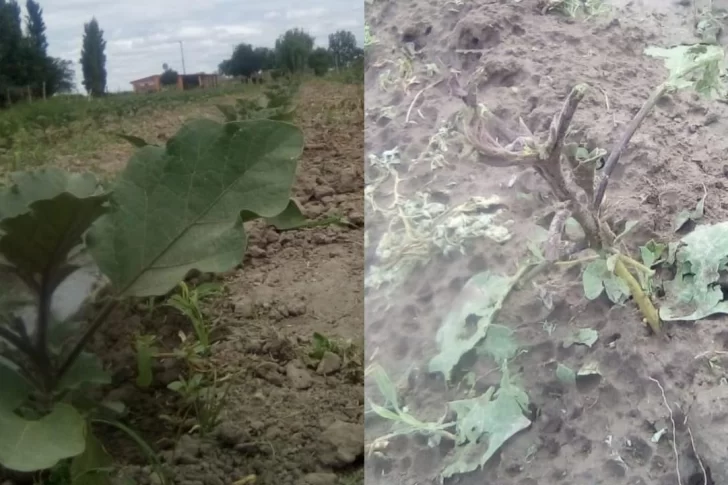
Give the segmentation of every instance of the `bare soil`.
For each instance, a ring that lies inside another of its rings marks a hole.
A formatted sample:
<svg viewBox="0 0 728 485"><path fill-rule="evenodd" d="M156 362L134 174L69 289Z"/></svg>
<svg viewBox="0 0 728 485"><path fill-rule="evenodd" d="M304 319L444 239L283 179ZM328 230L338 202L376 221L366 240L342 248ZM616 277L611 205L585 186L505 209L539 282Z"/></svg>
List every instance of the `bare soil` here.
<svg viewBox="0 0 728 485"><path fill-rule="evenodd" d="M159 453L171 485L228 485L234 483L269 485L363 484L363 288L363 180L361 160L363 149L363 87L313 80L301 86L296 124L304 130L305 148L293 194L311 219L336 215L345 217L350 224L281 232L257 223L247 227L250 238L243 265L224 275L197 275L191 283L214 280L224 283L225 296L204 303L204 312L216 326L211 362L219 377L229 376L231 386L220 415L222 423L206 437L194 430L195 420L182 414L183 403L166 385L179 378L182 368L175 359L161 360L156 367L154 383L149 389L138 388L134 341L139 334L157 335L163 349L179 346L179 331L192 335L191 324L175 310L160 304L152 308L145 302L134 302L115 312L92 346L114 373L114 383L106 392L106 398L123 402L129 408L125 422ZM101 429L101 439L125 475L141 485L161 483L149 460L128 436L113 429ZM188 114L157 121L152 131L134 134L154 141L168 138L195 112L223 120L212 104L188 110ZM351 348L337 357L328 356L326 366L310 356L315 332ZM111 172L124 166L118 161L131 150L125 149L99 150L99 166L85 167Z"/></svg>
<svg viewBox="0 0 728 485"><path fill-rule="evenodd" d="M526 235L554 202L546 183L530 170L482 166L460 155L463 145L454 138L439 169L424 160L432 136L465 106L448 80L455 75L462 86L477 84L479 102L515 127L519 117L536 133L544 133L571 88L582 82L590 86L572 124L575 139L609 150L649 94L668 75L661 61L642 55L644 47L694 43L691 2L633 2L618 4L611 15L578 21L558 14L543 15L537 1L435 2L420 0L400 2L374 0L367 5L367 22L375 42L368 51L366 77L366 153L379 155L397 146L401 154L399 196L408 200L421 191L452 207L474 196L500 196L514 237L504 244L478 239L464 256L434 257L396 290L366 292L366 363L380 363L399 387L400 401L419 419L437 421L447 410L447 403L467 396L459 382L446 385L440 376L426 374L427 366L436 349L436 332L468 278L484 270L513 275L528 254ZM540 276L509 297L497 322L512 328L523 351L509 366L530 396L532 426L513 437L483 469L452 479L459 484L539 485L560 483L703 484L703 472L695 457L687 427L699 439L701 428L726 426L720 421L684 422L694 402L712 389L722 388L723 373L707 363L706 355L728 348L724 317L666 325L666 339L651 336L633 302L617 307L605 299L586 301L578 267ZM613 227L622 228L627 220L639 220L639 226L625 241L632 251L651 239L667 242L680 238L672 231L672 220L682 209L693 209L707 187L705 224L728 218L728 203L722 196L728 177L726 104L703 100L687 92L664 97L632 140L609 184L605 212ZM398 437L367 460L367 475L372 484L438 484L444 456L451 451L452 441L433 448L418 436ZM599 365L602 378L574 388L565 385L554 376L557 361L575 369L593 361ZM374 249L390 222L367 206L367 268L379 261ZM476 373L475 391L479 394L500 382L492 363L479 358L468 367ZM600 335L593 347L561 345L568 335L581 328L594 328ZM387 425L373 415L367 415L367 443L388 432ZM389 70L417 83L386 83ZM673 412L676 434L660 389L653 379L661 383ZM704 462L708 479L711 469L726 463ZM367 396L379 396L373 383L367 383ZM664 427L667 431L656 444L650 438ZM391 183L380 195L393 191Z"/></svg>

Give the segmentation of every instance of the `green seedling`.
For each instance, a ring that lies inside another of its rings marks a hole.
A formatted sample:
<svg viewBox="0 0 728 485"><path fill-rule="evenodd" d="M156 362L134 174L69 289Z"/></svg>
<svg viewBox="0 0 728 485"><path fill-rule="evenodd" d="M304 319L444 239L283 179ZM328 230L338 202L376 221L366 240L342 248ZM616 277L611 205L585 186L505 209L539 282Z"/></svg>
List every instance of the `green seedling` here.
<svg viewBox="0 0 728 485"><path fill-rule="evenodd" d="M205 299L214 296L219 296L222 292L222 285L213 283L204 283L191 290L184 281L179 283L180 293L171 296L165 305L175 308L189 318L193 326L198 341L201 345L205 353L209 353L211 344L210 335L213 329L211 324L204 315L200 307L200 303Z"/></svg>
<svg viewBox="0 0 728 485"><path fill-rule="evenodd" d="M209 433L220 423L220 415L231 385L225 383L229 377L218 379L215 373L210 383L206 376L198 373L193 375L188 379L182 378L167 385L169 389L179 394L185 404L185 413L193 412L197 423L189 432L198 430L203 434Z"/></svg>
<svg viewBox="0 0 728 485"><path fill-rule="evenodd" d="M669 72L667 79L655 88L628 126L622 137L610 151L603 169L603 176L595 190L595 165L582 163L566 148L574 146L565 142L571 121L578 105L586 93L587 85L578 85L572 89L558 114L554 117L550 129L542 142L522 123L518 133L506 131L493 114L479 109L474 99L469 102L470 120L465 127L466 137L479 154L479 161L496 166L532 166L548 182L560 205L551 223L544 253L546 260L538 265L543 269L553 263L564 265L588 263L583 275L584 290L588 298L595 298L605 291L611 300L620 303L632 296L644 319L654 333L659 333L661 328L660 316L650 296L653 270L628 255L619 241L632 227L630 222L622 235L617 236L600 214L610 176L633 135L659 100L666 94L682 89L690 89L707 97L725 97L726 91L721 78L725 53L720 45L693 45L682 45L667 49L651 47L644 50L647 55L663 59ZM576 261L556 262L564 257L561 238L565 222L572 215L584 232L587 246L598 254ZM578 190L569 186L562 171L562 158L566 161ZM493 133L496 126L504 133ZM502 139L511 140L508 144L502 145Z"/></svg>
<svg viewBox="0 0 728 485"><path fill-rule="evenodd" d="M0 465L11 470L30 472L49 469L65 459L81 460L93 437L94 409L82 403L93 387L110 384L112 378L96 356L86 350L88 344L122 301L166 295L192 271L220 272L232 269L242 261L247 239L244 222L263 217L272 225L287 225L292 216L304 219L290 195L298 158L303 150L302 130L290 124L267 120L221 124L210 120L196 120L186 123L164 147L149 145L138 148L110 188L101 187L94 175L69 173L56 168L11 174L11 186L0 189L0 337L5 345L0 363L0 382L4 383L0 399ZM90 289L70 278L80 269L102 273L107 295L87 326L80 317L95 298ZM51 305L62 283L67 283L63 300L76 303L68 317L55 314ZM34 319L21 317L34 309ZM258 189L265 186L265 198Z"/></svg>

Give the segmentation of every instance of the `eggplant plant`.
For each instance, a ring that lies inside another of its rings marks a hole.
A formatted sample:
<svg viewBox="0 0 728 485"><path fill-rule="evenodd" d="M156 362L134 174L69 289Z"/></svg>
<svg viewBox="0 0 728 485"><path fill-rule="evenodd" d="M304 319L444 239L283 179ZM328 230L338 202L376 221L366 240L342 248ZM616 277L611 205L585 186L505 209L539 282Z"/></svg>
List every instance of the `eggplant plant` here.
<svg viewBox="0 0 728 485"><path fill-rule="evenodd" d="M163 146L141 145L110 187L103 187L92 173L75 174L56 169L12 173L10 186L0 189L0 405L0 466L25 473L48 469L62 460L72 459L71 469L87 475L101 449L91 427L103 406L88 401L95 386L110 384L111 378L98 357L88 351L88 345L120 302L129 298L148 298L167 294L192 271L225 272L242 262L247 243L244 222L263 217L276 226L290 228L304 218L290 195L298 160L303 150L302 130L286 122L267 120L243 121L222 124L209 120L195 120L186 124ZM105 296L93 306L100 309L87 322L82 311L100 292L91 292L94 271L100 276Z"/></svg>

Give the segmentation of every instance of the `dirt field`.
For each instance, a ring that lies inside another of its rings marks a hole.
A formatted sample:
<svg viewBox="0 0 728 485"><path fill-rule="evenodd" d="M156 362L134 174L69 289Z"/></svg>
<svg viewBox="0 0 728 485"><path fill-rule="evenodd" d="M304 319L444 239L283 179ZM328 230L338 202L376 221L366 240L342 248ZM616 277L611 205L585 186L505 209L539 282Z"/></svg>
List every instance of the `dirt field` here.
<svg viewBox="0 0 728 485"><path fill-rule="evenodd" d="M163 468L170 473L170 484L188 485L247 484L287 485L352 484L363 483L363 377L362 372L363 336L363 214L362 195L363 107L361 86L313 80L301 86L296 123L304 130L305 148L293 194L310 218L337 215L347 218L349 226L336 225L281 233L261 224L249 227L250 243L242 267L216 278L224 283L225 296L203 304L203 311L217 324L212 359L219 375L230 375L231 386L221 412L222 424L208 437L202 438L193 430L194 420L180 418L180 399L166 386L180 375L174 359L163 360L156 369L153 386L146 391L136 386L135 335L155 333L163 345L178 345L180 329L190 332L189 321L173 309L139 303L116 312L92 346L114 372L114 382L105 397L122 401L130 408L127 423L160 453ZM219 99L171 113L125 121L130 133L153 142L167 139L189 118L202 116L223 119L213 104L232 100ZM149 460L127 436L110 429L99 434L125 476L140 484L161 484ZM99 148L86 166L76 158L66 158L64 165L113 174L133 150L122 143ZM311 356L317 349L313 334L319 334L330 340L327 355ZM208 281L207 275L199 275L192 282Z"/></svg>
<svg viewBox="0 0 728 485"><path fill-rule="evenodd" d="M366 74L366 117L367 189L376 205L367 202L366 363L374 373L379 365L395 384L399 407L421 421L400 434L374 410L367 410L367 477L371 484L429 484L451 475L444 483L518 485L569 483L684 484L722 483L728 472L724 442L726 392L723 356L728 346L724 315L693 322L666 323L664 339L650 334L632 300L615 306L604 295L593 301L585 299L580 266L544 273L511 293L495 320L507 338L466 357L448 385L441 374L428 374L428 364L447 337L440 329L453 318L463 317L462 330L472 335L479 309L498 288L462 287L476 273L513 275L529 254L529 237L538 226L549 228L548 209L554 202L548 186L533 170L478 165L468 153L455 123L465 106L455 86L477 86L477 101L516 128L520 116L532 132L544 135L572 87L582 82L590 86L571 125L573 139L609 150L653 89L667 78L664 62L643 55L645 47L699 42L694 35L692 2L632 2L616 5L612 12L589 19L572 19L557 13L543 14L536 0L489 2L371 1L366 12L370 36ZM633 255L650 240L673 243L682 236L673 232L673 220L680 211L693 209L707 189L703 225L727 220L726 199L727 106L684 91L664 97L634 136L611 180L603 213L614 227L624 228L627 219L640 222L623 240ZM392 262L377 244L411 238L404 255L415 258L426 244L411 234L435 221L444 208L454 208L481 196L474 213L487 214L492 230L470 241L465 252L422 256L423 264L409 272ZM463 448L440 430L455 434L455 426L437 426L455 421L452 401L476 398L500 383L500 392L510 392L524 409L513 416L512 409L476 407L460 432L488 429L487 438ZM508 371L529 399L508 388L492 355L509 353ZM383 407L386 401L373 379L367 379L367 397ZM585 370L571 386L560 372L565 369ZM573 344L574 333L584 329L597 340ZM404 275L398 287L384 284L398 267ZM482 469L477 461L491 451L496 451ZM727 7L727 2L714 2L714 9Z"/></svg>

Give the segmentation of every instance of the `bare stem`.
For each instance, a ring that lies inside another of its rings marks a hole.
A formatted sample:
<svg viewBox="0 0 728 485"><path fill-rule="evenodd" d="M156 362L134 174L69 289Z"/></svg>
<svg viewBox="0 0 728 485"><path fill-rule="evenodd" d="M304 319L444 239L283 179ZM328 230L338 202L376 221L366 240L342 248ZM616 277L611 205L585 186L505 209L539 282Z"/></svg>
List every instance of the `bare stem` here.
<svg viewBox="0 0 728 485"><path fill-rule="evenodd" d="M630 122L625 132L620 140L613 148L605 164L602 177L593 201L593 209L598 212L600 208L612 173L616 167L622 153L626 148L632 137L646 117L654 107L659 99L666 93L670 86L670 84L666 82L656 88L642 106L636 115Z"/></svg>
<svg viewBox="0 0 728 485"><path fill-rule="evenodd" d="M632 295L645 320L656 335L661 334L661 327L659 315L656 309L647 295L642 289L639 283L629 271L620 256L616 261L614 270L615 274L625 282L629 288Z"/></svg>

